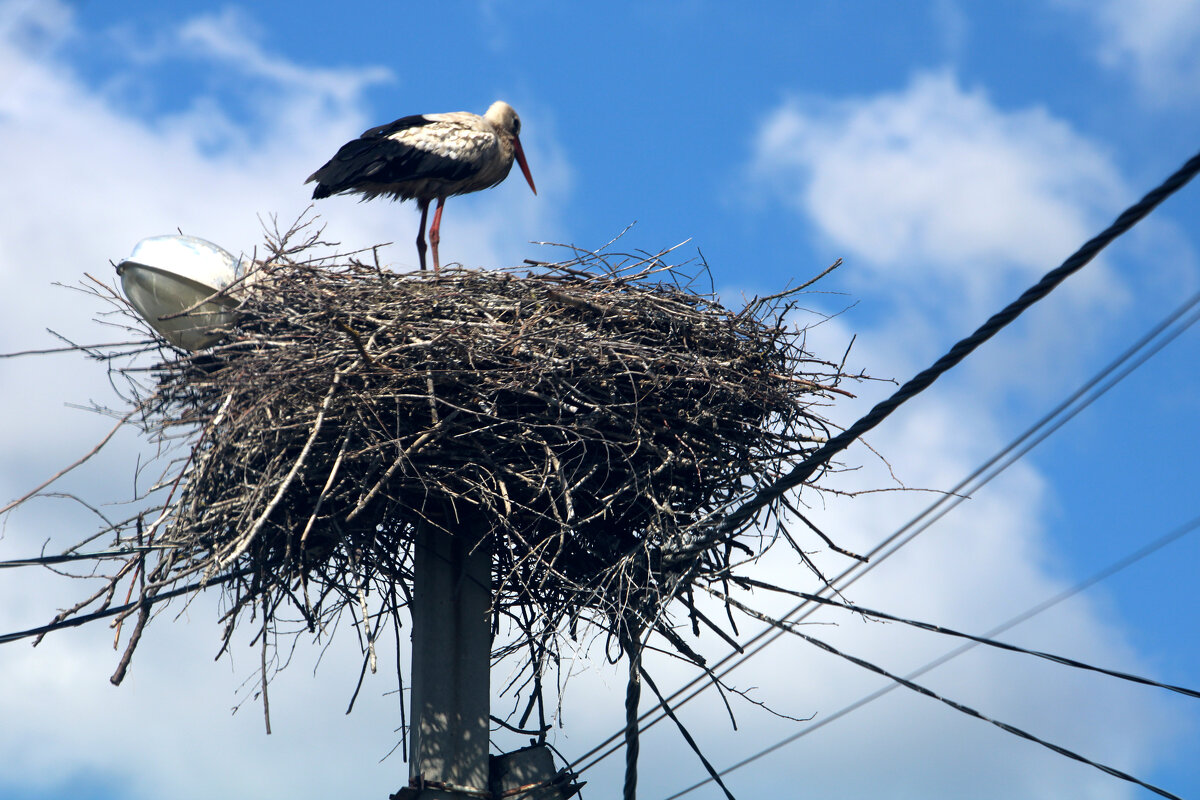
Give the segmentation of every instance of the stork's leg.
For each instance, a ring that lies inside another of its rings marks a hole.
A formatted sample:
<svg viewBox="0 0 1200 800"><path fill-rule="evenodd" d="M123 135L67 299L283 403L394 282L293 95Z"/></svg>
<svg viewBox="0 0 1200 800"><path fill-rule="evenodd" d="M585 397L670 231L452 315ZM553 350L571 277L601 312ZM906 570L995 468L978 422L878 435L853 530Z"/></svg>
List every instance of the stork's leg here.
<svg viewBox="0 0 1200 800"><path fill-rule="evenodd" d="M426 270L426 255L425 229L429 203L429 199L418 199L418 205L421 212L421 217L418 235L416 242L420 265L422 271ZM436 243L435 245L435 266L436 264ZM435 216L435 227L436 229L437 220ZM431 238L434 236L431 231Z"/></svg>
<svg viewBox="0 0 1200 800"><path fill-rule="evenodd" d="M434 269L436 273L439 269L438 245L440 241L440 225L445 198L439 198L430 230L429 239L432 248Z"/></svg>

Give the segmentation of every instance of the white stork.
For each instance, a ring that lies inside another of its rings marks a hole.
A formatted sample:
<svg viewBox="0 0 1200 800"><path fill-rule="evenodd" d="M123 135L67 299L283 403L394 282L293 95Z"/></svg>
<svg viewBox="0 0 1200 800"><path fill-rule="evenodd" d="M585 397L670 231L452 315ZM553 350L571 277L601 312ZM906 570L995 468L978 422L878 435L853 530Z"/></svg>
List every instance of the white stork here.
<svg viewBox="0 0 1200 800"><path fill-rule="evenodd" d="M440 222L446 197L492 188L507 177L515 158L535 195L536 189L519 140L520 118L508 103L496 101L483 116L462 112L407 116L365 132L360 138L344 144L332 158L305 181L318 183L312 194L314 200L341 193L359 193L366 199L382 195L399 200L416 199L422 215L417 241L421 270L425 270L425 227L429 204L436 198L437 205L429 235L435 272L439 267L438 252Z"/></svg>

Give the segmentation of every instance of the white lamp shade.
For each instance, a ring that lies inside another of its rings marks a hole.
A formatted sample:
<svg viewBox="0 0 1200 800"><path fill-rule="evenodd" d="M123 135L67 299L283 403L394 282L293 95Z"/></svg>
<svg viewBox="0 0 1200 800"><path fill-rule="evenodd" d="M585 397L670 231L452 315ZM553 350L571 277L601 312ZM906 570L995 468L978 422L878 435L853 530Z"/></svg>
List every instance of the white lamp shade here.
<svg viewBox="0 0 1200 800"><path fill-rule="evenodd" d="M124 292L130 303L157 332L175 346L189 350L200 350L217 343L237 317L233 309L237 300L225 296L197 305L201 301L226 287L239 277L241 263L225 250L205 240L190 236L168 235L147 238L138 243L131 255L117 266Z"/></svg>

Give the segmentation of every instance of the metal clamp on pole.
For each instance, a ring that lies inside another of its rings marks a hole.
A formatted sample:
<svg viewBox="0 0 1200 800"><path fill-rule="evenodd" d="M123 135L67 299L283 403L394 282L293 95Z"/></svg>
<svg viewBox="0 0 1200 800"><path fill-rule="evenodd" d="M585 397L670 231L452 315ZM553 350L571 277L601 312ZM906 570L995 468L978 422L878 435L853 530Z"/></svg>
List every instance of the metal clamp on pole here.
<svg viewBox="0 0 1200 800"><path fill-rule="evenodd" d="M488 789L480 789L441 781L427 780L419 775L410 778L409 785L398 792L389 796L389 800L417 800L427 789L486 800L494 800L494 794Z"/></svg>

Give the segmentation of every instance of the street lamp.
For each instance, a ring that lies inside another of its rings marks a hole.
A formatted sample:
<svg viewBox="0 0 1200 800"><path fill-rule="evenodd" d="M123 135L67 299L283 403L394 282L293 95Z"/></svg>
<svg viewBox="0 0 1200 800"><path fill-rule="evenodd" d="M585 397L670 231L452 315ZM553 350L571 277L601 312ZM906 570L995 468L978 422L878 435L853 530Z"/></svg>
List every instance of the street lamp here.
<svg viewBox="0 0 1200 800"><path fill-rule="evenodd" d="M235 319L237 300L227 295L212 297L242 276L244 269L243 262L215 244L193 236L165 235L145 238L135 246L131 255L116 266L124 293L132 306L159 334L173 345L186 350L200 350L219 342Z"/></svg>

